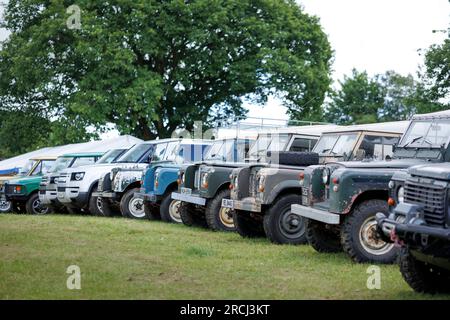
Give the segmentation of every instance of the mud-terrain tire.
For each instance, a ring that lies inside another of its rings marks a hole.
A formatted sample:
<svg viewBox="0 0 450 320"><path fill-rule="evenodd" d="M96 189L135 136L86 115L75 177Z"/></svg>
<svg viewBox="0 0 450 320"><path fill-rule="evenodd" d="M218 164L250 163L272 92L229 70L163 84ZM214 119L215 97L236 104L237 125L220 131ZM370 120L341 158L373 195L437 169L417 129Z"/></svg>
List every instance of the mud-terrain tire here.
<svg viewBox="0 0 450 320"><path fill-rule="evenodd" d="M38 193L35 193L30 196L25 205L26 212L27 214L38 215L42 215L49 214L52 212L50 207L41 205L41 202L40 202Z"/></svg>
<svg viewBox="0 0 450 320"><path fill-rule="evenodd" d="M161 202L160 209L160 214L161 220L170 223L176 223L181 224L182 222L179 209L180 205L181 205L181 201L172 199L171 194L173 192L170 192L166 195L165 195Z"/></svg>
<svg viewBox="0 0 450 320"><path fill-rule="evenodd" d="M319 165L319 154L312 152L297 152L283 151L281 152L268 152L268 156L271 162L275 161L276 162L281 165L302 166Z"/></svg>
<svg viewBox="0 0 450 320"><path fill-rule="evenodd" d="M135 193L139 192L140 188L133 188L127 191L126 191L122 198L120 202L120 209L122 216L126 218L135 219L139 220L146 219L144 208L144 200L140 198L135 197Z"/></svg>
<svg viewBox="0 0 450 320"><path fill-rule="evenodd" d="M439 268L418 260L414 257L409 248L403 247L400 251L399 256L400 270L403 277L410 287L417 292L433 294L440 293L450 293L450 271Z"/></svg>
<svg viewBox="0 0 450 320"><path fill-rule="evenodd" d="M235 224L236 230L238 234L245 238L253 238L264 237L266 236L264 231L263 222L255 219L251 217L249 212L238 210L234 210L233 220Z"/></svg>
<svg viewBox="0 0 450 320"><path fill-rule="evenodd" d="M222 208L222 199L229 199L231 194L230 190L222 190L211 200L208 203L205 210L205 216L208 226L211 230L218 231L224 231L231 232L236 230L235 225L233 219L233 210L228 208Z"/></svg>
<svg viewBox="0 0 450 320"><path fill-rule="evenodd" d="M206 228L207 224L205 218L198 212L193 204L182 202L179 207L181 220L184 225L192 227L199 227Z"/></svg>
<svg viewBox="0 0 450 320"><path fill-rule="evenodd" d="M161 218L159 206L153 205L147 204L149 203L144 203L144 211L147 219L151 221L156 221L161 220Z"/></svg>
<svg viewBox="0 0 450 320"><path fill-rule="evenodd" d="M108 199L102 198L100 198L101 205L102 209L102 214L104 217L108 217L119 216L122 214L116 210L114 206L110 203Z"/></svg>
<svg viewBox="0 0 450 320"><path fill-rule="evenodd" d="M270 241L277 244L288 244L297 245L306 243L305 224L304 225L305 218L292 213L291 208L292 204L301 204L301 196L293 194L289 194L281 197L268 208L264 216L264 223L263 223L265 234Z"/></svg>
<svg viewBox="0 0 450 320"><path fill-rule="evenodd" d="M398 249L391 243L387 243L382 240L378 234L377 229L377 224L375 218L376 213L381 212L387 214L388 210L387 201L376 199L365 201L357 205L356 208L345 217L344 222L341 227L341 243L344 250L350 257L354 261L360 263L374 263L389 264L395 262L398 256Z"/></svg>
<svg viewBox="0 0 450 320"><path fill-rule="evenodd" d="M98 188L94 188L94 189L91 193L89 200L89 202L88 209L91 215L98 216L104 216L103 209L103 202L100 197L93 196L93 193L98 190L95 190Z"/></svg>
<svg viewBox="0 0 450 320"><path fill-rule="evenodd" d="M306 237L309 243L317 252L324 253L333 253L342 252L342 247L340 239L340 234L332 231L326 224L315 220L306 219L305 223L306 231Z"/></svg>

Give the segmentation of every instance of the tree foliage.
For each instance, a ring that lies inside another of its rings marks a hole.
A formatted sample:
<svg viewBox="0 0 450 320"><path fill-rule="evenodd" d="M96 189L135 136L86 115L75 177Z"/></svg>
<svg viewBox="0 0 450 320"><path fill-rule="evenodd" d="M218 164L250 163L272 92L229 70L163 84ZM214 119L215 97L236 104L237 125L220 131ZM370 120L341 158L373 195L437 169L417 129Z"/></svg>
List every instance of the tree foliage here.
<svg viewBox="0 0 450 320"><path fill-rule="evenodd" d="M330 83L330 62L332 55L329 43L316 18L305 14L294 0L164 0L119 0L107 1L80 0L75 3L81 8L81 30L67 28L69 14L65 11L73 1L10 0L6 9L4 27L13 33L3 44L0 53L0 106L38 106L51 117L76 120L84 124L90 123L98 127L113 122L121 133L130 133L145 139L168 136L177 128L182 127L191 130L195 121L210 122L222 118L230 120L246 114L241 104L244 99L263 104L271 94L281 96L292 117L312 120L320 117L320 107Z"/></svg>

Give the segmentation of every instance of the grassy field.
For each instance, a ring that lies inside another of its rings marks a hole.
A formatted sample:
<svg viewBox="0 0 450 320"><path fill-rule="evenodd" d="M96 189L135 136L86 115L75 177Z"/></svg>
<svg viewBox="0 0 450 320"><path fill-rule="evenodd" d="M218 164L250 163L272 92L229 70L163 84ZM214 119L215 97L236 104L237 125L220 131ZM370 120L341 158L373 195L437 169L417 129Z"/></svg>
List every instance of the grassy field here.
<svg viewBox="0 0 450 320"><path fill-rule="evenodd" d="M215 233L210 231L156 222L76 216L51 215L47 216L0 215L0 299L7 299L431 299L449 299L449 296L434 296L416 294L404 283L397 266L382 266L381 290L369 290L366 286L368 265L358 265L350 262L344 254L319 254L307 246L276 246L263 239L249 241L236 234ZM66 270L69 265L78 265L81 269L81 290L68 290L66 286L67 277Z"/></svg>

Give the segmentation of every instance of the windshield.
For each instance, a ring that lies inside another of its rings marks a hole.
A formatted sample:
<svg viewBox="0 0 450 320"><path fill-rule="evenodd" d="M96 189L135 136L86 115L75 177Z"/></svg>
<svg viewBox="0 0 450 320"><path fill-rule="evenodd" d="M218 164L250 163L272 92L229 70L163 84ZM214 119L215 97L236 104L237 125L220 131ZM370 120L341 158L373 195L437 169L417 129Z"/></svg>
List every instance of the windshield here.
<svg viewBox="0 0 450 320"><path fill-rule="evenodd" d="M50 168L49 173L59 172L60 171L64 169L69 167L69 166L72 162L74 158L75 157L59 157L55 162L51 169Z"/></svg>
<svg viewBox="0 0 450 320"><path fill-rule="evenodd" d="M43 160L38 164L30 175L32 176L36 176L40 175L47 174L49 171L53 166L55 162L55 160Z"/></svg>
<svg viewBox="0 0 450 320"><path fill-rule="evenodd" d="M278 135L274 135L267 149L267 151L281 151L285 149L289 141L290 137L290 135L288 134L282 134Z"/></svg>
<svg viewBox="0 0 450 320"><path fill-rule="evenodd" d="M256 158L263 155L265 156L267 153L267 151L280 151L284 150L286 146L289 141L290 135L288 134L274 134L270 135L259 135L258 138L251 148L248 155L252 158Z"/></svg>
<svg viewBox="0 0 450 320"><path fill-rule="evenodd" d="M30 170L32 169L36 162L36 160L28 160L25 165L21 168L20 174L24 174L23 175L30 173L31 175Z"/></svg>
<svg viewBox="0 0 450 320"><path fill-rule="evenodd" d="M168 143L158 144L154 155L152 161L175 161L177 158L177 154L179 143L180 142L170 142L172 143Z"/></svg>
<svg viewBox="0 0 450 320"><path fill-rule="evenodd" d="M229 140L224 140L215 142L211 148L209 150L205 157L205 160L214 160L229 161L227 160L233 161L234 157L234 151L235 141L236 140L233 139Z"/></svg>
<svg viewBox="0 0 450 320"><path fill-rule="evenodd" d="M71 168L77 168L83 166L91 165L95 164L96 158L96 157L92 156L94 157L80 157L76 158L74 162L71 164Z"/></svg>
<svg viewBox="0 0 450 320"><path fill-rule="evenodd" d="M120 163L136 163L145 155L149 152L151 148L154 148L154 144L143 143L145 144L140 144L133 147L127 151L124 155L119 158L117 162Z"/></svg>
<svg viewBox="0 0 450 320"><path fill-rule="evenodd" d="M450 134L450 120L438 120L434 121L415 121L411 124L402 140L401 147L407 147L407 146L416 148L421 147L440 147L448 142Z"/></svg>
<svg viewBox="0 0 450 320"><path fill-rule="evenodd" d="M111 163L115 160L127 150L124 149L117 149L115 150L111 150L104 154L97 162L97 164L101 164L106 163L106 164Z"/></svg>
<svg viewBox="0 0 450 320"><path fill-rule="evenodd" d="M336 142L339 138L339 135L323 135L319 140L316 145L312 152L315 152L321 154L332 152L331 151Z"/></svg>
<svg viewBox="0 0 450 320"><path fill-rule="evenodd" d="M355 144L358 137L358 134L351 134L349 135L343 135L339 136L339 137L331 151L331 154L336 155L346 155L350 154L353 150Z"/></svg>

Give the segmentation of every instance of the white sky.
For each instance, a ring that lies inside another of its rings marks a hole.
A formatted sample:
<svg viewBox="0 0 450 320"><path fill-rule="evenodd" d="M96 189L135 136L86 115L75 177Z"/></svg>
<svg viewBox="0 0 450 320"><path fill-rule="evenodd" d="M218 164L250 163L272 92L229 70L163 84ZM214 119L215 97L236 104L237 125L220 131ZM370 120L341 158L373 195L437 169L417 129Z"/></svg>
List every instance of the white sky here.
<svg viewBox="0 0 450 320"><path fill-rule="evenodd" d="M360 70L367 70L369 74L383 73L388 70L394 70L405 75L409 73L415 75L422 60L417 51L428 47L432 44L442 42L446 35L439 33L431 33L436 29L440 30L448 28L450 23L450 5L448 0L297 0L304 7L307 13L313 14L319 17L324 30L328 36L335 54L333 69L333 76L334 80L341 79L344 74L349 74L354 67ZM250 110L249 116L281 119L286 117L285 110L276 99L270 99L265 107L245 105ZM0 40L4 39L7 35L4 30L0 30ZM3 10L0 6L0 15Z"/></svg>

